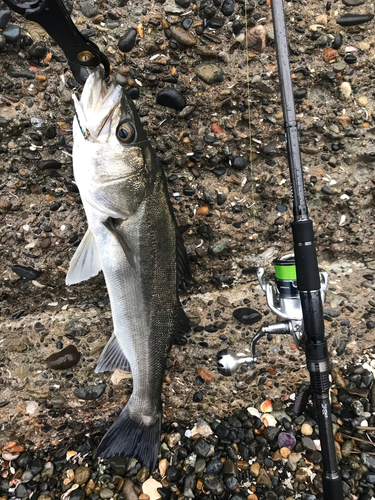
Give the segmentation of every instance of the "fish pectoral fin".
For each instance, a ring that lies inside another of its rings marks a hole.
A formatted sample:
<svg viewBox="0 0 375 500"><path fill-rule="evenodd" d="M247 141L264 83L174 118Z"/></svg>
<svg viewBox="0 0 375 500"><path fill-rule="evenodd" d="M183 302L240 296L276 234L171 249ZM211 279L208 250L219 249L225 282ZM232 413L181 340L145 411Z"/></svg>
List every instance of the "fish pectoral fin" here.
<svg viewBox="0 0 375 500"><path fill-rule="evenodd" d="M71 285L79 283L92 277L97 275L102 268L98 250L93 233L92 234L90 227L86 232L75 253L71 261L69 269L66 278L66 284Z"/></svg>
<svg viewBox="0 0 375 500"><path fill-rule="evenodd" d="M135 261L133 253L127 241L125 236L116 226L116 219L109 217L103 222L104 227L114 236L122 248L123 251L132 268L135 268Z"/></svg>
<svg viewBox="0 0 375 500"><path fill-rule="evenodd" d="M182 345L186 343L186 338L183 336L190 331L190 321L188 317L180 304L179 304L177 308L176 329L172 338L172 343L177 344L177 345L182 344Z"/></svg>
<svg viewBox="0 0 375 500"><path fill-rule="evenodd" d="M113 333L112 336L104 348L99 358L95 371L96 373L100 373L108 371L114 371L115 369L119 369L125 371L131 372L130 365L121 348L116 337L115 333Z"/></svg>
<svg viewBox="0 0 375 500"><path fill-rule="evenodd" d="M181 233L176 226L176 253L177 275L177 289L183 279L190 281L192 278L188 258L185 247L183 239Z"/></svg>

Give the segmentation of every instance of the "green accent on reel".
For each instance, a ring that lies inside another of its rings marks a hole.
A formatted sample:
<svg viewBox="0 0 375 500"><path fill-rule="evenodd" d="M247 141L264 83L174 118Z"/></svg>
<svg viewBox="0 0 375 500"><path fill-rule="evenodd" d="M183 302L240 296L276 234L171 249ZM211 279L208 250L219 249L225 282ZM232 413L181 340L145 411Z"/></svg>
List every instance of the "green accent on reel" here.
<svg viewBox="0 0 375 500"><path fill-rule="evenodd" d="M280 280L295 280L297 279L296 272L296 268L294 264L290 265L276 265L275 263L275 270L276 278Z"/></svg>

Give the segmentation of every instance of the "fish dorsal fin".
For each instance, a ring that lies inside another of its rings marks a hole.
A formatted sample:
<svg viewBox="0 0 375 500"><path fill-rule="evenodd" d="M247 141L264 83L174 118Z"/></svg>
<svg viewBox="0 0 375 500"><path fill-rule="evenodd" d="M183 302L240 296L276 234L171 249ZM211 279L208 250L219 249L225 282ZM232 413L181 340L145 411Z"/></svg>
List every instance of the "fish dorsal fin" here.
<svg viewBox="0 0 375 500"><path fill-rule="evenodd" d="M124 234L117 229L116 224L117 219L115 219L108 217L106 221L103 222L103 224L106 228L116 239L121 246L124 252L126 257L130 264L132 268L135 268L135 262L134 255L128 243ZM124 222L120 219L118 219L119 222Z"/></svg>
<svg viewBox="0 0 375 500"><path fill-rule="evenodd" d="M98 249L93 234L90 229L88 229L78 247L71 261L69 269L66 278L66 284L71 285L79 283L92 277L97 275L101 269L101 264Z"/></svg>
<svg viewBox="0 0 375 500"><path fill-rule="evenodd" d="M99 373L118 369L131 372L130 365L123 352L118 342L116 335L113 332L112 336L104 348L100 356L96 367L94 372Z"/></svg>
<svg viewBox="0 0 375 500"><path fill-rule="evenodd" d="M177 289L183 279L190 281L192 278L188 258L182 236L180 232L176 226L176 254L177 276Z"/></svg>

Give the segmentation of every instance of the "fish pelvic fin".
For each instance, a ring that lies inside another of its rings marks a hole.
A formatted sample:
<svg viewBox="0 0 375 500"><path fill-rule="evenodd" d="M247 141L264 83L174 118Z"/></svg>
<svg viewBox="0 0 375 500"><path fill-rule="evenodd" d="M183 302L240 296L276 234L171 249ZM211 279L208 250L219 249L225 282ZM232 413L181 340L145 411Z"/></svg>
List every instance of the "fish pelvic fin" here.
<svg viewBox="0 0 375 500"><path fill-rule="evenodd" d="M136 267L134 255L133 251L131 249L129 244L126 239L124 234L117 229L116 222L122 222L122 219L117 220L109 217L103 223L104 227L114 236L120 245L128 261L133 269Z"/></svg>
<svg viewBox="0 0 375 500"><path fill-rule="evenodd" d="M177 307L176 316L176 328L173 336L172 337L172 344L179 345L186 345L186 338L183 336L191 330L190 325L190 321L188 317L183 309L181 304L179 303Z"/></svg>
<svg viewBox="0 0 375 500"><path fill-rule="evenodd" d="M130 365L126 357L118 342L116 335L113 332L112 336L105 346L100 356L97 364L95 370L96 373L100 373L117 369L130 372L131 370Z"/></svg>
<svg viewBox="0 0 375 500"><path fill-rule="evenodd" d="M137 458L140 463L151 471L155 468L159 451L161 430L162 414L160 402L160 410L155 418L141 416L143 415L139 412L135 419L131 414L130 409L134 404L131 397L128 403L116 420L101 440L96 452L96 456L103 458L108 458L116 456Z"/></svg>
<svg viewBox="0 0 375 500"><path fill-rule="evenodd" d="M177 290L180 285L182 280L191 281L192 277L187 254L182 235L176 226L176 254L177 276Z"/></svg>
<svg viewBox="0 0 375 500"><path fill-rule="evenodd" d="M86 232L75 253L71 261L69 269L66 278L66 284L71 285L79 283L97 275L102 268L98 250L93 233L92 234L90 227Z"/></svg>

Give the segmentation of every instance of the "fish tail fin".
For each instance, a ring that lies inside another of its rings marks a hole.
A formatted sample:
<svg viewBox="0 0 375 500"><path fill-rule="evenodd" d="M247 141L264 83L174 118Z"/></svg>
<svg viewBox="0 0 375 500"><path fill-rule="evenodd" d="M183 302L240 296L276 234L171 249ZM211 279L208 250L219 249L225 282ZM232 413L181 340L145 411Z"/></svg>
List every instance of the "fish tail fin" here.
<svg viewBox="0 0 375 500"><path fill-rule="evenodd" d="M159 451L161 430L162 414L160 403L160 410L155 418L147 417L142 416L141 412L135 415L131 415L132 398L131 398L116 420L101 440L96 452L96 456L103 458L108 458L116 456L129 457L137 458L140 463L151 471L155 468Z"/></svg>

